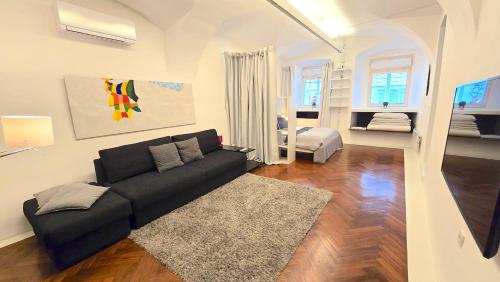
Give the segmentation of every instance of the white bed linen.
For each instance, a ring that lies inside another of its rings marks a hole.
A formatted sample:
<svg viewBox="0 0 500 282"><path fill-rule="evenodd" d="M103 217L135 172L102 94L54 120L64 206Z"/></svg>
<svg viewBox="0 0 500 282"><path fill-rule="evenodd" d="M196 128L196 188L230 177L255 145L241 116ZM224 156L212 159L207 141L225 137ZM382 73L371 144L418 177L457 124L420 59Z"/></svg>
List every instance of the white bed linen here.
<svg viewBox="0 0 500 282"><path fill-rule="evenodd" d="M314 151L321 147L321 145L328 143L332 140L338 138L339 134L337 130L332 128L311 128L311 129L302 133L297 135L296 140L296 147L299 148Z"/></svg>

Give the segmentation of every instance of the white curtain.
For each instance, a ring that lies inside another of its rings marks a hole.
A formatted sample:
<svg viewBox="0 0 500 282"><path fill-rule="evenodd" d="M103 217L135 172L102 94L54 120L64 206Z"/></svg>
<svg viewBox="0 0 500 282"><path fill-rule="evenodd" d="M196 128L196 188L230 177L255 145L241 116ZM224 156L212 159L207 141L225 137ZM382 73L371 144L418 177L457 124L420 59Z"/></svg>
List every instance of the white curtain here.
<svg viewBox="0 0 500 282"><path fill-rule="evenodd" d="M271 47L265 49L240 53L224 53L226 81L225 91L226 101L226 109L229 125L230 141L232 145L254 148L255 152L250 154L250 158L270 164L276 163L279 159L277 145L277 112L276 107L277 99L275 56Z"/></svg>
<svg viewBox="0 0 500 282"><path fill-rule="evenodd" d="M292 67L290 66L284 66L281 70L280 99L281 97L281 113L284 114L288 114L289 111L288 106L289 102L288 100L292 95L292 91L293 87L292 82Z"/></svg>
<svg viewBox="0 0 500 282"><path fill-rule="evenodd" d="M331 61L326 64L322 66L322 75L321 92L321 96L320 101L321 99L320 120L320 128L327 128L331 127L331 117L330 113L331 113L330 109L331 85L332 74L334 65L332 61Z"/></svg>

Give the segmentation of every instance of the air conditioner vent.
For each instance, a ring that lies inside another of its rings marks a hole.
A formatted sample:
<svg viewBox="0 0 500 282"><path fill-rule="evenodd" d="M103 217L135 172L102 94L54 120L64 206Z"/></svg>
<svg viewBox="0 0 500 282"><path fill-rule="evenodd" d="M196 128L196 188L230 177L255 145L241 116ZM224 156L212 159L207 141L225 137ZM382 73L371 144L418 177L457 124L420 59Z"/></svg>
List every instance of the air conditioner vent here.
<svg viewBox="0 0 500 282"><path fill-rule="evenodd" d="M136 37L135 24L130 21L112 16L61 1L56 1L57 14L60 27L63 31L75 34L88 36L99 39L128 45L136 43Z"/></svg>

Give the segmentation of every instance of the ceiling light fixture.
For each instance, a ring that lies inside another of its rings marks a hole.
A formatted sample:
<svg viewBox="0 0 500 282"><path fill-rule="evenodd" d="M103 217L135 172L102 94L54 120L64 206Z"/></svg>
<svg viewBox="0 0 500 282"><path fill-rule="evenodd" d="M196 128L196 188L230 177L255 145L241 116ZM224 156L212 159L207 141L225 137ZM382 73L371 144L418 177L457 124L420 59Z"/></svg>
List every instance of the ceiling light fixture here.
<svg viewBox="0 0 500 282"><path fill-rule="evenodd" d="M329 0L285 0L291 5L313 23L322 31L330 37L333 38L344 36L352 34L354 30L351 23L343 13L341 9L335 4L335 1Z"/></svg>
<svg viewBox="0 0 500 282"><path fill-rule="evenodd" d="M327 38L328 35L324 34L321 34L316 31L307 24L305 23L295 15L286 8L281 5L284 3L277 3L280 2L284 2L288 0L267 0L267 3L268 2L287 16L292 19L321 40L339 53L343 52L332 43L330 38Z"/></svg>

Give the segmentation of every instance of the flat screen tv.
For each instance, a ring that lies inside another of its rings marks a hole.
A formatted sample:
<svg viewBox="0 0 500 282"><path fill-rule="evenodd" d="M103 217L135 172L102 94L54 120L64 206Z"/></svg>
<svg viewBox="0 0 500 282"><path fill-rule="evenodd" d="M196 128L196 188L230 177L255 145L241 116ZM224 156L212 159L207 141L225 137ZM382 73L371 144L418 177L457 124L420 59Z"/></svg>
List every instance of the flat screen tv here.
<svg viewBox="0 0 500 282"><path fill-rule="evenodd" d="M464 84L457 87L455 95L444 157L442 163L442 172L449 188L483 256L489 258L495 256L499 247L500 235L500 87L500 76Z"/></svg>

